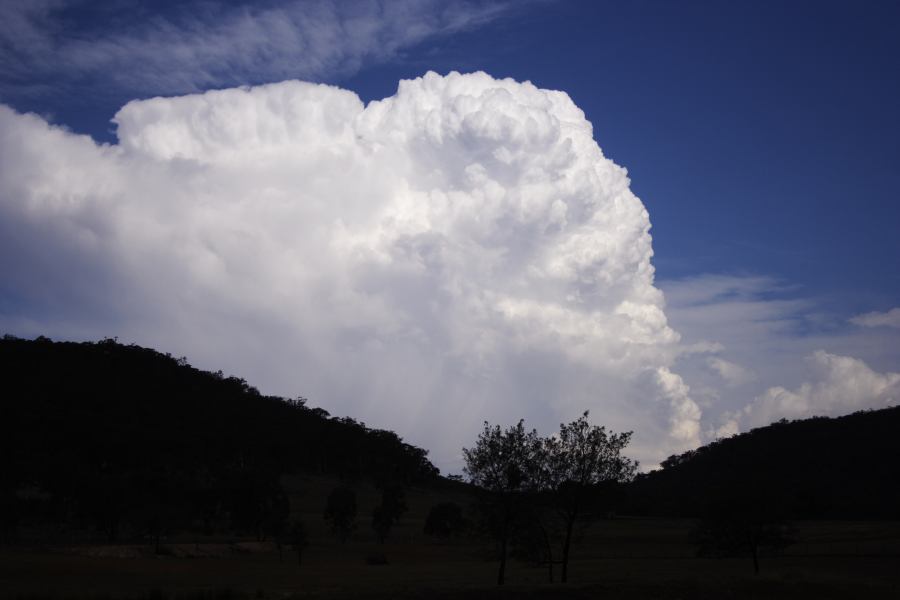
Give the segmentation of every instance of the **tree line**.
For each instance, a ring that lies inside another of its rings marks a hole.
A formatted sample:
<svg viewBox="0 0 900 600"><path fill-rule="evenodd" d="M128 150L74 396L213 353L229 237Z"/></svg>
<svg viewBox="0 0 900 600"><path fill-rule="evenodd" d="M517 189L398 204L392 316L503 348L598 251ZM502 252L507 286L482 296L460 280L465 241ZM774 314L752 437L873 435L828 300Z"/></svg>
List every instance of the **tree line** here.
<svg viewBox="0 0 900 600"><path fill-rule="evenodd" d="M6 335L0 342L0 457L0 541L12 541L23 535L31 539L72 539L98 531L109 541L140 534L159 538L173 531L227 532L264 538L275 535L288 500L280 480L285 473L301 471L333 475L346 480L365 476L407 484L432 481L439 473L427 458L427 451L404 442L395 432L371 428L349 417L335 418L322 409L309 407L304 398L288 399L263 395L244 380L191 368L184 359L108 339L97 343L53 342L45 337L27 341Z"/></svg>
<svg viewBox="0 0 900 600"><path fill-rule="evenodd" d="M900 456L900 407L890 407L875 411L863 411L835 418L817 417L793 421L784 420L727 438L716 440L706 445L665 459L658 470L638 475L627 489L626 505L630 514L695 518L711 510L710 499L719 497L729 490L743 490L744 496L756 498L757 504L773 507L786 519L896 519L900 502L900 479L897 475L896 457Z"/></svg>

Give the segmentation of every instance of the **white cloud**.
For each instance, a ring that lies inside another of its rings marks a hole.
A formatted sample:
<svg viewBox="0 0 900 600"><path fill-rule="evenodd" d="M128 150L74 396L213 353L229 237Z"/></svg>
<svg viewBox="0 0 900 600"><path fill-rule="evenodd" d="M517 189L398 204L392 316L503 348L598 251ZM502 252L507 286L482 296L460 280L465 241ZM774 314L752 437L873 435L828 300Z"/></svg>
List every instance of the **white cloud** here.
<svg viewBox="0 0 900 600"><path fill-rule="evenodd" d="M866 407L879 407L879 398L865 378L846 377L846 389L837 388L836 374L849 372L836 369L842 360L888 378L900 359L900 346L895 328L848 328L846 317L829 312L827 299L799 295L799 291L770 278L754 276L700 275L684 280L659 282L667 301L666 313L670 325L683 335L675 368L691 388L691 397L703 408L702 439L708 441L782 418L799 418L822 414L834 416ZM825 361L824 356L841 358ZM805 355L815 357L804 362Z"/></svg>
<svg viewBox="0 0 900 600"><path fill-rule="evenodd" d="M700 444L700 423L701 411L699 407L690 397L690 388L684 382L680 376L671 372L667 367L661 367L655 373L660 386L665 392L670 402L671 409L670 420L672 434L692 448Z"/></svg>
<svg viewBox="0 0 900 600"><path fill-rule="evenodd" d="M100 82L103 86L142 95L184 93L210 88L281 80L289 78L328 79L354 72L364 63L380 63L425 40L479 26L509 11L509 3L474 0L398 0L367 2L315 0L266 3L203 2L158 13L154 7L109 4L91 7L90 18L74 19L63 10L83 4L83 0L0 0L4 16L0 23L0 90L11 95L42 93Z"/></svg>
<svg viewBox="0 0 900 600"><path fill-rule="evenodd" d="M712 356L707 358L707 365L715 372L719 375L726 384L731 387L738 386L753 380L754 376L751 371L735 363L726 360L717 356Z"/></svg>
<svg viewBox="0 0 900 600"><path fill-rule="evenodd" d="M794 390L789 390L782 387L771 387L733 417L744 429L765 425L782 418L795 419L816 416L836 416L866 409L879 409L895 405L900 399L900 373L878 373L860 360L850 357L834 355L819 349L808 358L816 372L816 381L804 383Z"/></svg>
<svg viewBox="0 0 900 600"><path fill-rule="evenodd" d="M204 367L240 374L265 391L288 395L303 394L331 411L396 429L412 441L433 449L440 466L453 466L483 419L507 423L521 416L546 431L590 408L595 419L616 430L633 429L635 457L649 463L699 443L701 411L673 364L680 352L678 334L668 325L661 292L654 286L649 214L630 190L625 170L604 157L583 114L565 94L479 74L430 75L401 83L395 96L364 106L353 93L333 87L295 82L133 102L117 113L119 144L101 146L30 116L0 107L0 258L0 329L22 335L92 338L113 335L185 356Z"/></svg>
<svg viewBox="0 0 900 600"><path fill-rule="evenodd" d="M885 327L900 328L900 307L884 312L870 312L856 316L850 319L850 323L865 327Z"/></svg>

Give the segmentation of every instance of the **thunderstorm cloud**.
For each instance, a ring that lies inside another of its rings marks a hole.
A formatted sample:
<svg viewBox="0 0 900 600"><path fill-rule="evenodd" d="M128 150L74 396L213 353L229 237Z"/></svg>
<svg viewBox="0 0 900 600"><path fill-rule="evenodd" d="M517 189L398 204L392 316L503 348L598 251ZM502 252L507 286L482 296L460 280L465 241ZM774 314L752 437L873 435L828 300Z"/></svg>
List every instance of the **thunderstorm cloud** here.
<svg viewBox="0 0 900 600"><path fill-rule="evenodd" d="M308 397L313 405L394 431L429 450L441 469L458 470L460 448L471 443L483 420L506 424L522 418L545 433L589 409L592 419L617 431L635 431L630 453L648 466L709 439L782 419L896 405L900 374L878 371L854 356L872 346L869 333L888 336L896 311L855 317L856 337L830 339L792 334L809 303L768 298L773 283L765 278L701 277L666 284L669 307L655 279L649 214L632 190L625 170L604 156L583 113L565 93L479 74L428 75L401 83L394 96L365 105L353 91L297 81L129 102L115 115L118 143L103 144L0 104L0 332L65 339L98 339L111 336L184 356L199 367L242 376L266 393ZM790 379L796 357L807 355L814 374L806 383Z"/></svg>
<svg viewBox="0 0 900 600"><path fill-rule="evenodd" d="M398 432L433 449L438 463L451 464L483 419L501 421L520 416L545 429L588 408L597 419L618 430L635 429L635 454L649 462L699 443L700 410L673 366L680 336L667 325L663 295L654 285L649 215L630 188L625 170L604 157L582 112L566 94L488 75L433 74L401 83L395 96L365 105L351 91L298 81L130 102L115 117L119 143L106 146L4 107L0 112L0 239L4 299L0 327L8 331L90 339L110 335L183 354L200 365L238 373L267 392L310 396L312 403Z"/></svg>

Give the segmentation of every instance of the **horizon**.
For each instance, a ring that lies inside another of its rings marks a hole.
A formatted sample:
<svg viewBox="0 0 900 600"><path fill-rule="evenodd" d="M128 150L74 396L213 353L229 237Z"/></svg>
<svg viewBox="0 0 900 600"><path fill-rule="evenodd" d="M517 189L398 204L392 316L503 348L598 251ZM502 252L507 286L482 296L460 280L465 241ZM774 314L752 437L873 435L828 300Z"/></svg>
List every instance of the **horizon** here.
<svg viewBox="0 0 900 600"><path fill-rule="evenodd" d="M158 355L174 361L179 367L197 371L202 374L220 379L233 379L246 385L251 394L263 398L267 397L284 403L301 406L318 414L323 418L341 421L348 419L371 431L375 431L380 429L358 420L351 415L341 415L331 414L326 410L309 402L307 398L300 396L294 398L288 397L267 395L259 391L257 387L237 374L226 374L220 371L205 370L192 365L186 357L176 357L158 350L134 344L123 344L114 338L98 340L54 340L45 336L39 336L33 339L22 338L9 334L2 334L2 340L16 342L42 342L52 344L84 344L96 346L111 343L123 348L136 348L142 350L149 350ZM878 411L897 409L898 405L876 408L865 408L854 412L832 416L824 415L811 415L792 420L784 418L706 442L701 446L667 457L667 460L693 455L694 451L716 445L721 442L775 426L821 420L832 421ZM648 474L667 468L663 460L661 464L648 465L636 461L636 474ZM538 435L547 438L554 438L558 436L560 427L567 426L561 422L558 427L547 430L534 429ZM515 426L516 418L507 422L491 423L485 421L482 425L498 426L502 429ZM445 473L438 469L438 475L443 478L465 480L464 474L456 473ZM620 432L608 431L610 435L621 433L633 434L635 432ZM522 419L525 430L530 430L530 425ZM590 424L589 411L585 411L584 416ZM429 448L422 447L428 460ZM471 446L475 438L475 434L467 444ZM628 452L626 448L622 454L628 459ZM397 437L401 442L405 442L401 435ZM606 427L601 424L595 424L599 427Z"/></svg>

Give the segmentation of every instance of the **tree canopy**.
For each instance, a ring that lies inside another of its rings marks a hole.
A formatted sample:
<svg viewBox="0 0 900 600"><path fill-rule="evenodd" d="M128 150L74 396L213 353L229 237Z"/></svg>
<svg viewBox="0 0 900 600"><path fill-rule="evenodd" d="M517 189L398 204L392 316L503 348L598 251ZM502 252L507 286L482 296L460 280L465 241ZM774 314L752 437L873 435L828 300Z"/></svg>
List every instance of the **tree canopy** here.
<svg viewBox="0 0 900 600"><path fill-rule="evenodd" d="M561 424L558 436L540 437L535 430L526 430L523 420L506 429L486 423L473 448L464 448L465 472L471 482L484 491L481 507L483 527L498 543L499 560L498 583L504 584L506 559L511 541L543 548L538 553L549 566L551 581L555 562L562 563L562 582L567 580L572 541L577 523L589 521L597 512L592 507L604 484L626 482L634 476L638 464L621 454L631 438L631 432L617 434L606 431L605 427L590 425L586 411L581 417L568 424ZM552 528L561 528L561 559L554 559Z"/></svg>

